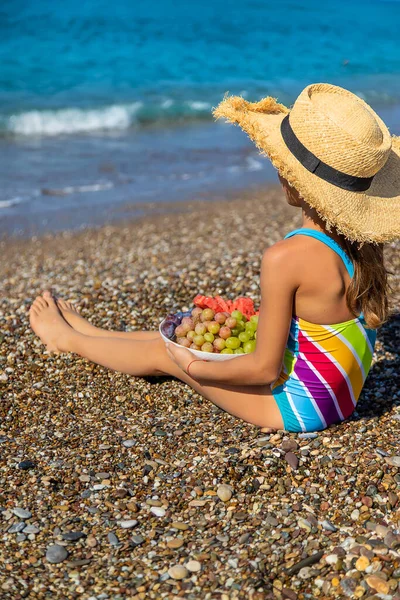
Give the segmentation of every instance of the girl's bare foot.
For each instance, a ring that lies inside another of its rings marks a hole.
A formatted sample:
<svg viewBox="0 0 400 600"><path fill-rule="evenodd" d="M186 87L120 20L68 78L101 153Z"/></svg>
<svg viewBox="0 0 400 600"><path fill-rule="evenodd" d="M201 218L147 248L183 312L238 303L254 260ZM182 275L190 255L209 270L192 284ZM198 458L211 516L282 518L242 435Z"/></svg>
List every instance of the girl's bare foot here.
<svg viewBox="0 0 400 600"><path fill-rule="evenodd" d="M95 335L99 331L95 326L91 324L83 317L79 313L76 307L69 301L58 298L54 298L49 290L45 290L43 293L43 299L53 298L61 314L67 323L75 330L86 335Z"/></svg>
<svg viewBox="0 0 400 600"><path fill-rule="evenodd" d="M30 324L33 330L47 347L49 351L57 353L67 351L67 342L70 332L72 331L70 327L62 317L54 300L51 296L49 297L38 296L33 303L29 310Z"/></svg>

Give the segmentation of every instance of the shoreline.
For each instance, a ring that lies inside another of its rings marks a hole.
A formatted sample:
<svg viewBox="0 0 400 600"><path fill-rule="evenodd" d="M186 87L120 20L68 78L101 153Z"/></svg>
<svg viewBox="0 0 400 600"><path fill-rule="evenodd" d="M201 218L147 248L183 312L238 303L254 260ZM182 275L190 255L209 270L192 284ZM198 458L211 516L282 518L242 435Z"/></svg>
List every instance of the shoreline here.
<svg viewBox="0 0 400 600"><path fill-rule="evenodd" d="M261 251L300 225L300 210L287 205L279 188L212 203L187 203L185 212L169 213L77 232L53 233L33 239L1 242L0 287L0 443L4 467L0 475L0 563L8 568L0 584L3 599L45 598L50 588L60 598L97 597L140 600L183 597L192 600L204 599L301 600L306 597L334 598L364 589L366 597L373 597L378 585L391 600L400 600L400 475L399 470L400 388L396 374L400 369L400 328L399 241L385 247L388 264L395 273L392 305L397 313L379 331L372 367L354 414L346 421L310 435L263 431L215 407L179 381L169 378L136 378L108 370L69 353L50 357L29 327L28 310L34 297L48 287L61 297L77 303L81 314L96 326L117 330L156 329L164 314L183 308L199 293L232 297L249 294L258 305ZM231 490L227 497L221 494L222 483ZM183 578L176 578L178 564Z"/></svg>

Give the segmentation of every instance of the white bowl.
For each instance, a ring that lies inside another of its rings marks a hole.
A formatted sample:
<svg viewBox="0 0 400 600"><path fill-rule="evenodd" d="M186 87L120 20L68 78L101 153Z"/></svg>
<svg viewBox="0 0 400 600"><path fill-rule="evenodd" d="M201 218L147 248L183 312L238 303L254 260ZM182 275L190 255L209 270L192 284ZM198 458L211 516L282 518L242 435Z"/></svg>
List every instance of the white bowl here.
<svg viewBox="0 0 400 600"><path fill-rule="evenodd" d="M232 354L212 353L201 351L189 348L188 349L191 353L198 358L209 361L224 361L243 356L247 356L245 353L241 354ZM163 339L166 343L170 343L179 348L184 347L168 338L162 333L161 328L165 320L165 319L160 323L159 330L160 334Z"/></svg>

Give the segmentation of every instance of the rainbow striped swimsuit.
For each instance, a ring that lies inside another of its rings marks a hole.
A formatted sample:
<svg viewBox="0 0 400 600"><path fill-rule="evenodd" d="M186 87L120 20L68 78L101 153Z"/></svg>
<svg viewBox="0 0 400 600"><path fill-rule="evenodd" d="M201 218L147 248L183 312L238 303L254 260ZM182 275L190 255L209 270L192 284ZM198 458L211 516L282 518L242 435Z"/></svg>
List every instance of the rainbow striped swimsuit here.
<svg viewBox="0 0 400 600"><path fill-rule="evenodd" d="M359 317L345 322L327 325L314 324L297 317L292 317L282 368L278 379L271 384L271 389L282 416L285 430L295 432L307 432L325 429L331 424L346 420L353 412L370 368L378 330L366 327L363 312ZM352 261L335 240L324 233L306 228L299 228L287 234L285 238L298 234L308 235L317 239L329 246L341 257L351 277L355 274Z"/></svg>

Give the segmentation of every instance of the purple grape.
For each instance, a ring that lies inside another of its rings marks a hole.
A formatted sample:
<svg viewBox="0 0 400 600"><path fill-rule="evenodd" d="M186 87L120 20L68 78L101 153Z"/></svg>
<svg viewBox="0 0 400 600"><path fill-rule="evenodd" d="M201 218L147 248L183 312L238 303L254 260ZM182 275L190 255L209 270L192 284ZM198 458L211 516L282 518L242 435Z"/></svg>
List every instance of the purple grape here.
<svg viewBox="0 0 400 600"><path fill-rule="evenodd" d="M169 339L172 339L174 336L175 330L177 326L174 322L168 319L166 319L163 323L161 327L161 332L162 330L163 335Z"/></svg>
<svg viewBox="0 0 400 600"><path fill-rule="evenodd" d="M177 326L181 323L181 319L179 316L172 314L168 314L165 320L167 321L171 321L172 322Z"/></svg>

